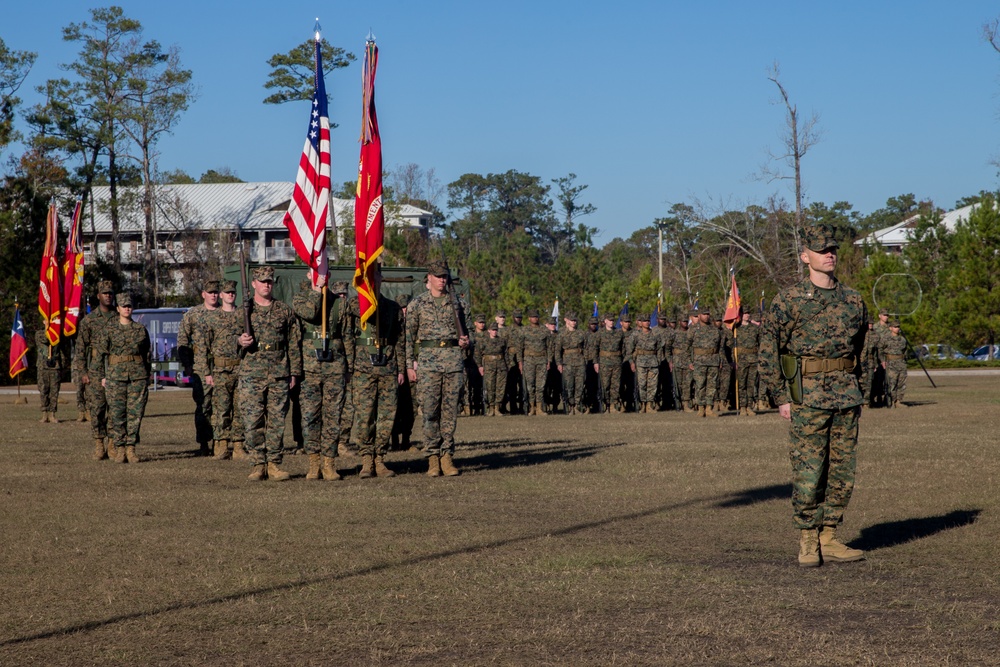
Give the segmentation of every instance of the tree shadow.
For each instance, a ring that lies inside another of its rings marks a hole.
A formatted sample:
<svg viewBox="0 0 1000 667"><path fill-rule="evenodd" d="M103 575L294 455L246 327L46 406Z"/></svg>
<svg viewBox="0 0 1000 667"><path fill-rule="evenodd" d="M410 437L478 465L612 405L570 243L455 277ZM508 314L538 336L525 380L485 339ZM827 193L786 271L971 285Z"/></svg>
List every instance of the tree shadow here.
<svg viewBox="0 0 1000 667"><path fill-rule="evenodd" d="M734 493L730 498L718 502L715 506L719 508L728 508L748 506L763 502L780 499L790 499L792 492L792 485L787 483L785 484L776 484L748 489Z"/></svg>
<svg viewBox="0 0 1000 667"><path fill-rule="evenodd" d="M973 510L957 510L938 516L914 518L877 524L862 529L859 537L852 541L850 546L869 551L901 545L914 540L928 537L943 531L973 524L983 510L974 508Z"/></svg>
<svg viewBox="0 0 1000 667"><path fill-rule="evenodd" d="M540 447L536 446L529 450L485 452L472 456L464 456L456 461L463 469L472 470L495 470L509 468L540 465L555 461L574 461L591 457L603 450L624 445L624 443L611 443L599 445L584 445L573 447Z"/></svg>

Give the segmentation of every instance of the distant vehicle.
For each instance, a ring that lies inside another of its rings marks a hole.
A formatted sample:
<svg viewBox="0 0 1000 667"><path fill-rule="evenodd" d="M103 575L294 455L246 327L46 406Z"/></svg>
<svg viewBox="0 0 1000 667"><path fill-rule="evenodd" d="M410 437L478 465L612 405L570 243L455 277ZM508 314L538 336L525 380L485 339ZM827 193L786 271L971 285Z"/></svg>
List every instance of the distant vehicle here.
<svg viewBox="0 0 1000 667"><path fill-rule="evenodd" d="M158 383L179 386L188 386L190 379L180 370L177 355L177 336L181 319L188 308L159 308L157 309L138 309L134 311L135 320L144 325L150 335L154 373L154 385Z"/></svg>
<svg viewBox="0 0 1000 667"><path fill-rule="evenodd" d="M969 354L968 358L973 360L980 361L996 360L1000 360L1000 345L994 344L993 349L992 358L990 355L990 346L986 345L978 347Z"/></svg>
<svg viewBox="0 0 1000 667"><path fill-rule="evenodd" d="M940 360L953 359L967 359L966 355L949 345L945 344L924 344L916 348L916 353L920 359L936 359Z"/></svg>

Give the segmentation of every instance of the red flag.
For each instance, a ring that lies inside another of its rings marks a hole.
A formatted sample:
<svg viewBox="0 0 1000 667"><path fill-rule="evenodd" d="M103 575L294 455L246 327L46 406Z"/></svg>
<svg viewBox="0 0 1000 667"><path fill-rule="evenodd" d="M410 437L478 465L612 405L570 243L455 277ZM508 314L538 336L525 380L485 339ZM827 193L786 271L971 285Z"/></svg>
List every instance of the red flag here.
<svg viewBox="0 0 1000 667"><path fill-rule="evenodd" d="M363 75L363 112L358 184L355 205L356 270L353 282L358 292L362 329L376 308L377 298L376 273L378 269L376 261L382 252L384 240L384 214L382 204L382 165L381 144L377 120L374 88L378 56L378 50L373 39L369 39L366 44L366 51Z"/></svg>
<svg viewBox="0 0 1000 667"><path fill-rule="evenodd" d="M28 368L26 355L28 348L23 323L16 303L15 306L15 314L11 332L10 349L9 377L13 378Z"/></svg>
<svg viewBox="0 0 1000 667"><path fill-rule="evenodd" d="M735 272L731 270L731 287L723 320L724 323L731 328L735 327L736 323L741 319L741 300L735 277Z"/></svg>
<svg viewBox="0 0 1000 667"><path fill-rule="evenodd" d="M59 263L55 255L57 243L58 221L58 216L54 200L50 205L47 220L47 231L46 242L41 265L39 295L39 309L49 342L54 345L59 341L61 330L61 317L62 309L60 295L60 288L61 276Z"/></svg>
<svg viewBox="0 0 1000 667"><path fill-rule="evenodd" d="M84 259L82 246L79 233L79 225L82 209L82 201L78 199L75 207L62 268L63 280L63 332L67 337L76 334L80 311L83 288L84 268Z"/></svg>
<svg viewBox="0 0 1000 667"><path fill-rule="evenodd" d="M331 160L330 153L330 127L328 113L328 106L322 67L320 34L318 28L315 37L316 62L315 87L308 129L291 202L283 220L284 225L289 229L292 244L300 258L311 269L310 275L313 285L320 286L326 283L328 259L326 245L326 232L330 193Z"/></svg>

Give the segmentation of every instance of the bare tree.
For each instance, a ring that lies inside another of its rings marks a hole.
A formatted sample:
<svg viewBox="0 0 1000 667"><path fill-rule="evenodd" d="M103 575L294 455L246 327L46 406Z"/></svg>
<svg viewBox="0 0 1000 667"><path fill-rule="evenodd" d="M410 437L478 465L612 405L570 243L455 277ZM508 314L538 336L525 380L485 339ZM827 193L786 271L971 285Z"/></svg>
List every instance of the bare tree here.
<svg viewBox="0 0 1000 667"><path fill-rule="evenodd" d="M781 136L782 150L777 152L768 150L769 161L761 167L761 177L769 182L777 180L794 180L795 208L794 228L795 246L795 255L800 252L800 235L803 224L803 189L801 173L801 160L821 138L821 133L818 127L819 117L815 112L806 120L801 119L796 105L791 102L788 94L780 79L779 64L775 62L769 72L768 79L774 83L778 89L786 112L787 129ZM793 172L782 171L774 166L778 162L784 163ZM803 268L800 262L797 266L801 276Z"/></svg>

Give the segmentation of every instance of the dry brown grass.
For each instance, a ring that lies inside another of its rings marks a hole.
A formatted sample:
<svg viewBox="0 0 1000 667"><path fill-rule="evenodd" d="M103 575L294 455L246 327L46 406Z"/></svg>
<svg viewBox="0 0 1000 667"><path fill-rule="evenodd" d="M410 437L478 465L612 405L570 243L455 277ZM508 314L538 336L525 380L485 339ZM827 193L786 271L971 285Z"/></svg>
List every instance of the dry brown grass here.
<svg viewBox="0 0 1000 667"><path fill-rule="evenodd" d="M678 414L462 419L459 427L461 478L429 480L415 454L392 454L392 464L409 473L390 480L306 483L304 457L285 459L297 477L287 484L250 484L243 465L195 458L189 394L164 391L151 397L140 450L148 461L133 467L91 461L87 424L39 425L36 407L0 405L3 593L0 611L0 665L250 665L285 664L366 665L994 665L1000 640L996 494L999 377L940 377L938 390L911 373L913 409L868 412L863 416L858 485L842 534L870 552L867 562L803 571L795 565L796 537L790 521L786 427L775 415L704 420Z"/></svg>

